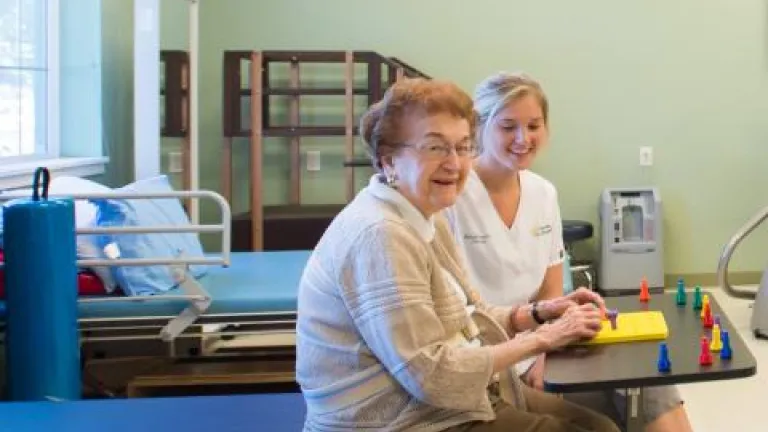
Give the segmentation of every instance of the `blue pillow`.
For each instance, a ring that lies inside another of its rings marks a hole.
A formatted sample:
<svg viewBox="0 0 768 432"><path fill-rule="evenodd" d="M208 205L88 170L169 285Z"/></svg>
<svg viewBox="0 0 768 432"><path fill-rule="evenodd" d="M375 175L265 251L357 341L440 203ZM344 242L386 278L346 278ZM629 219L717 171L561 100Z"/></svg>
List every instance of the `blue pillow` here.
<svg viewBox="0 0 768 432"><path fill-rule="evenodd" d="M179 198L157 198L153 199L95 199L91 200L98 208L95 224L100 227L167 226L189 225L190 221L183 209ZM109 248L119 251L119 258L166 258L182 256L189 258L204 258L204 252L197 233L141 233L137 234L113 234L93 236L99 250L105 253ZM154 265L152 266L112 266L111 270L116 282L127 295L150 295L165 292L178 286L178 282L174 279L171 265ZM130 184L115 191L143 193L154 192L168 192L173 190L166 176L162 175ZM199 278L207 273L207 265L192 265L188 270L193 277Z"/></svg>

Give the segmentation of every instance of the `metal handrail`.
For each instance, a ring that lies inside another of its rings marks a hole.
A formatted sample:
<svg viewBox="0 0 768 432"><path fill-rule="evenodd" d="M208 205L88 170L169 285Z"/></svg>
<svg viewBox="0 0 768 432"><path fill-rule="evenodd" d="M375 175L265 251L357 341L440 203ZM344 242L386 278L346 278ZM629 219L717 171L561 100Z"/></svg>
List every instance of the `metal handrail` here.
<svg viewBox="0 0 768 432"><path fill-rule="evenodd" d="M728 266L733 253L742 240L768 218L768 207L765 207L758 213L745 223L731 238L724 248L719 259L717 274L718 282L720 288L730 295L736 298L747 299L755 299L756 292L747 290L737 289L730 284L728 280Z"/></svg>

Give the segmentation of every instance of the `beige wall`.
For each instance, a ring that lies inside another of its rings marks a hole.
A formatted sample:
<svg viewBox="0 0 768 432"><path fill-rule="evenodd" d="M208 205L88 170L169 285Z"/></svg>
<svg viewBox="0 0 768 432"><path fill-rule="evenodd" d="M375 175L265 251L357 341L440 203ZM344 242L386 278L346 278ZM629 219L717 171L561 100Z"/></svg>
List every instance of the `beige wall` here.
<svg viewBox="0 0 768 432"><path fill-rule="evenodd" d="M564 217L597 221L597 201L603 187L655 185L660 188L664 206L666 273L713 273L722 247L735 230L765 204L768 179L768 68L765 2L758 0L586 1L440 0L370 2L346 0L317 1L299 0L203 0L201 8L200 128L202 187L218 190L221 140L221 67L223 50L260 49L361 49L399 57L434 76L454 80L469 91L486 75L498 70L526 70L541 80L551 99L552 146L534 167L558 186ZM105 112L113 154L130 159L130 83L130 35L107 23L119 20L124 26L132 8L121 0L104 0L105 81L117 103L106 103ZM324 170L304 182L306 202L339 202L343 201L342 139L308 140L307 148L322 148ZM287 159L282 141L269 140L266 152L266 204L284 202L287 191ZM186 1L162 0L162 47L183 49L187 42ZM733 270L760 271L765 264L765 228L745 241L731 264ZM246 142L238 144L235 211L246 210ZM654 146L655 166L643 169L638 165L639 146ZM321 111L317 102L315 112L309 107L307 117L343 119L342 112ZM131 175L118 170L112 177L122 183Z"/></svg>

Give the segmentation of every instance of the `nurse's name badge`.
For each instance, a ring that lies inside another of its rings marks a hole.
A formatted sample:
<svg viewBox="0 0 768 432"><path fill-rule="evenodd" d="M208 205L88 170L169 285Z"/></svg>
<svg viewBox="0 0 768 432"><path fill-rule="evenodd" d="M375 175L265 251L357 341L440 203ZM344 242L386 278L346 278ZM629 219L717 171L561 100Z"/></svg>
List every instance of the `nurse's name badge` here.
<svg viewBox="0 0 768 432"><path fill-rule="evenodd" d="M486 244L490 238L490 234L470 234L468 233L463 235L464 241L470 244Z"/></svg>

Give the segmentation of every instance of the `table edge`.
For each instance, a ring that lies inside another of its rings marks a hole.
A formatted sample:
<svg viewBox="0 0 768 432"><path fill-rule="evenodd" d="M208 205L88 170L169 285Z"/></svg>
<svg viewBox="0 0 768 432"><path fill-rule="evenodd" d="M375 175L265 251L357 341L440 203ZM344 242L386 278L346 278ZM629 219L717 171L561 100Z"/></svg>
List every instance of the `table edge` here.
<svg viewBox="0 0 768 432"><path fill-rule="evenodd" d="M543 389L548 392L561 393L570 393L586 391L595 391L615 389L634 388L708 382L748 378L757 374L757 361L742 335L738 335L747 349L748 358L745 359L749 366L736 369L713 371L700 371L678 375L659 375L651 377L632 378L594 382L566 383L551 382L546 379L546 373L543 379ZM716 298L712 297L710 301L714 302L721 310L722 308ZM726 319L732 324L730 317L726 315ZM710 290L703 291L703 293L711 294Z"/></svg>

